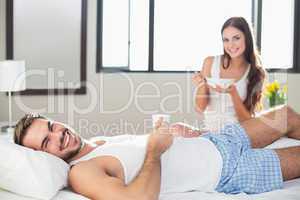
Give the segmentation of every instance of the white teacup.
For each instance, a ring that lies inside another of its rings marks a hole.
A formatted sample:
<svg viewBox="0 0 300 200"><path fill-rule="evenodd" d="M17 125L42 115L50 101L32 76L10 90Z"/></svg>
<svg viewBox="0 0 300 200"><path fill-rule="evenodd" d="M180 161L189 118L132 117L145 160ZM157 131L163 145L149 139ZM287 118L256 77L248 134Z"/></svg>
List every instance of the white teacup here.
<svg viewBox="0 0 300 200"><path fill-rule="evenodd" d="M162 122L169 124L170 122L170 115L166 114L153 114L152 117L152 125L154 128L156 124L160 119L161 118L162 118Z"/></svg>

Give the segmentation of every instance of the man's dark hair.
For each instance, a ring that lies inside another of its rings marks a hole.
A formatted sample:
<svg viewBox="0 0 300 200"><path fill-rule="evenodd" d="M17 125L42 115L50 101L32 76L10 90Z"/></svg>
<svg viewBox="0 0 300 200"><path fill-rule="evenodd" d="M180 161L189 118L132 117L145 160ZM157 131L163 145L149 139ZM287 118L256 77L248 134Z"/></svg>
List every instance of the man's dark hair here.
<svg viewBox="0 0 300 200"><path fill-rule="evenodd" d="M26 134L27 130L35 119L45 119L47 118L39 114L25 114L25 116L23 117L17 122L14 133L14 141L16 144L23 145L23 139Z"/></svg>

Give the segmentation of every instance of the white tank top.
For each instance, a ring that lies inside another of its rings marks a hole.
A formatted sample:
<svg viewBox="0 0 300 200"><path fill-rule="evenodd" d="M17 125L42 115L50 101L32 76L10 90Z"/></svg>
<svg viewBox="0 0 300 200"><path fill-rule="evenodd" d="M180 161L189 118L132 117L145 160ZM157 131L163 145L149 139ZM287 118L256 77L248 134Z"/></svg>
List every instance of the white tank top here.
<svg viewBox="0 0 300 200"><path fill-rule="evenodd" d="M185 192L194 190L201 191L210 192L214 191L220 179L221 175L223 161L219 152L213 143L209 140L203 137L193 138L188 138L176 137L173 142L172 146L161 156L161 194L173 192ZM106 141L106 142L81 158L70 163L71 165L100 156L111 156L118 159L123 167L125 178L125 184L129 184L137 176L143 165L145 157L148 138L148 135L137 136L129 135L125 138L123 134L121 141L118 136L101 138Z"/></svg>
<svg viewBox="0 0 300 200"><path fill-rule="evenodd" d="M209 90L210 94L210 99L207 107L204 113L204 123L206 128L211 131L217 131L224 127L226 124L238 122L238 121L232 100L230 94L226 93L219 93L213 90ZM248 66L247 70L239 80L235 84L239 95L244 102L247 96L247 89L248 81L247 77L250 70L250 66ZM211 74L211 78L220 78L221 59L221 55L215 57L212 65Z"/></svg>

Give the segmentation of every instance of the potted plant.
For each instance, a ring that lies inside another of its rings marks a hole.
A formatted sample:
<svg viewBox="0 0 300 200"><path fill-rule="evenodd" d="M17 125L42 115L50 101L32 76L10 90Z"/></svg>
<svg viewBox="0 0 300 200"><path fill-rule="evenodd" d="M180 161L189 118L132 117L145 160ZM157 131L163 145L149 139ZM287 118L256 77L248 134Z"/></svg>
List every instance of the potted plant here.
<svg viewBox="0 0 300 200"><path fill-rule="evenodd" d="M277 80L273 81L275 82L269 83L266 85L265 94L265 95L268 99L269 107L271 108L275 106L285 104L287 99L287 85L281 86Z"/></svg>

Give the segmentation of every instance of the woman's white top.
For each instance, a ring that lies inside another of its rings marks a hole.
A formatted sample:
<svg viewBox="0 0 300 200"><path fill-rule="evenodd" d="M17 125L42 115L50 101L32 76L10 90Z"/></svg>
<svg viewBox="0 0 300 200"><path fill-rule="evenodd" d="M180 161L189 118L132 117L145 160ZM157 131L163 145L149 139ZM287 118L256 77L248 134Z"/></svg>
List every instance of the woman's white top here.
<svg viewBox="0 0 300 200"><path fill-rule="evenodd" d="M234 123L238 121L232 100L230 94L226 93L221 93L214 91L210 89L209 92L210 93L208 105L204 113L204 120L205 128L211 131L217 132L219 130L229 123ZM250 70L250 66L249 65L246 71L241 78L234 83L237 89L239 95L244 102L247 96L247 91L248 79L247 77ZM213 62L211 70L211 78L220 78L221 59L221 55L215 56Z"/></svg>
<svg viewBox="0 0 300 200"><path fill-rule="evenodd" d="M185 192L195 190L209 192L214 191L217 185L220 180L223 162L220 153L211 141L203 137L189 138L175 137L172 146L161 156L161 193L180 192ZM103 138L106 142L95 149L88 154L79 159L72 162L69 164L73 165L79 162L102 156L111 156L118 159L122 165L125 177L125 184L130 184L139 173L145 160L148 135L142 135L140 136L132 135L123 136L105 137Z"/></svg>

